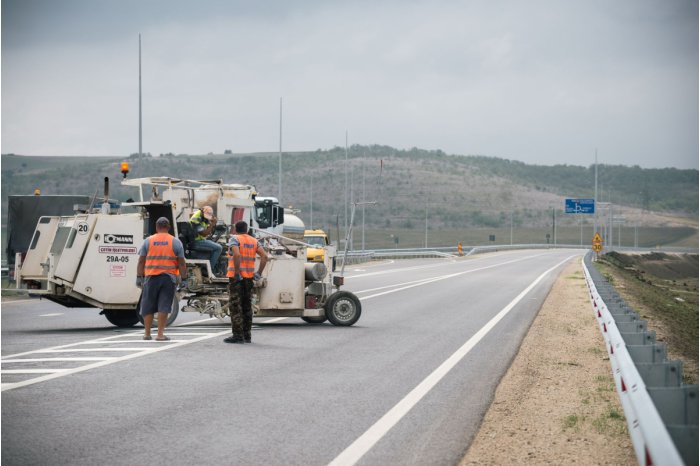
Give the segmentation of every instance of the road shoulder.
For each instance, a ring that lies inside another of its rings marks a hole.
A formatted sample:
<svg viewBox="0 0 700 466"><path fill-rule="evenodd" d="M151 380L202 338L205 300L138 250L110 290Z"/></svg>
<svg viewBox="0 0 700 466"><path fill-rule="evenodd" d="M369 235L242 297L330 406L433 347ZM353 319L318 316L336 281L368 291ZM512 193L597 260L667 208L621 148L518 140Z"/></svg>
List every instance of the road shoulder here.
<svg viewBox="0 0 700 466"><path fill-rule="evenodd" d="M586 464L635 465L636 460L627 429L623 411L616 393L607 352L589 301L580 258L568 263L556 281L524 340L511 366L501 381L480 428L460 465L543 464L581 463Z"/></svg>

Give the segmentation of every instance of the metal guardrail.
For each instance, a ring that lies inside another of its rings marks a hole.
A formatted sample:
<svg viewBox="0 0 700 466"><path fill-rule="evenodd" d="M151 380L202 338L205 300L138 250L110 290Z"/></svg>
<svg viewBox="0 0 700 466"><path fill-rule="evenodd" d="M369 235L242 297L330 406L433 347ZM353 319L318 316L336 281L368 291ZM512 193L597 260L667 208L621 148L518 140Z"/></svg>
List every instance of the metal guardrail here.
<svg viewBox="0 0 700 466"><path fill-rule="evenodd" d="M678 465L698 463L698 385L682 385L682 363L678 361L666 361L666 344L656 342L656 332L647 330L646 323L634 310L630 308L607 280L592 266L590 253L584 257L583 266L592 305L605 341L617 389L624 411L637 460L639 465Z"/></svg>
<svg viewBox="0 0 700 466"><path fill-rule="evenodd" d="M456 245L448 247L416 248L360 250L348 251L348 264L384 259L401 259L416 258L459 257ZM518 244L512 245L463 246L463 255L467 256L475 254L507 250L528 249L577 249L590 250L590 245L570 244ZM604 252L616 251L623 252L641 252L645 253L654 252L681 253L698 253L698 248L659 247L651 248L614 247L607 247ZM342 262L342 255L338 259Z"/></svg>

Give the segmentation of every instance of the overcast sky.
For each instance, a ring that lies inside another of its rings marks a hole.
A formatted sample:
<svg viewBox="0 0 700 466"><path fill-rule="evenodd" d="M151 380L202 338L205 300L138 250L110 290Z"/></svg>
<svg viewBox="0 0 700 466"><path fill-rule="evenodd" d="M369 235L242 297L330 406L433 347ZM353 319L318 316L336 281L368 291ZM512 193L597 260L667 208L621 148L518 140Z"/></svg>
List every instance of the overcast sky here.
<svg viewBox="0 0 700 466"><path fill-rule="evenodd" d="M599 163L698 169L698 5L696 0L486 0L446 1L374 0L370 1L96 0L2 0L2 152L29 155L127 155L138 151L138 40L142 36L143 152L166 153L276 152L279 148L280 97L283 101L283 151L304 151L344 146L347 130L349 144L379 144L402 148L440 149L451 154L496 156L536 164L592 165L597 148Z"/></svg>

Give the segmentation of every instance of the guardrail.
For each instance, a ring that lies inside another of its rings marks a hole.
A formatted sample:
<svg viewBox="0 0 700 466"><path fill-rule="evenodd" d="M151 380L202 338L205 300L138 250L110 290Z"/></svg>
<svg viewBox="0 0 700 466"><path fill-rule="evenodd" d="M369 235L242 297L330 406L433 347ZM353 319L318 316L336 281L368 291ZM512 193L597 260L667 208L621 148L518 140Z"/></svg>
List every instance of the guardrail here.
<svg viewBox="0 0 700 466"><path fill-rule="evenodd" d="M656 343L656 333L647 329L646 323L624 300L591 263L591 253L584 256L583 265L592 305L605 341L617 389L624 411L637 460L640 465L678 465L698 463L698 386L682 384L682 362L666 360L666 343Z"/></svg>
<svg viewBox="0 0 700 466"><path fill-rule="evenodd" d="M459 257L456 245L447 247L419 248L401 248L348 251L348 264L384 259L399 259L418 258ZM463 246L463 256L496 251L523 249L577 249L590 250L590 245L570 244L518 244L514 245ZM606 247L605 252L615 251L626 252L641 252L645 253L654 252L681 253L699 253L697 248L664 247L646 248L619 247ZM338 260L342 261L342 254Z"/></svg>

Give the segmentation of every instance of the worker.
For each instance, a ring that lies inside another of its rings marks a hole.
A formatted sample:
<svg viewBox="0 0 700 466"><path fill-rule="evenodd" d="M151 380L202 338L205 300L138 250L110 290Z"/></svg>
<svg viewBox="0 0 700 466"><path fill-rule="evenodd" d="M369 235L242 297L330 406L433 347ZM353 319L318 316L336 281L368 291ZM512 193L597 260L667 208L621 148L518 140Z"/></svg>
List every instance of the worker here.
<svg viewBox="0 0 700 466"><path fill-rule="evenodd" d="M213 233L213 230L217 223L217 219L213 214L213 208L210 206L205 206L195 212L190 219L191 224L195 234L195 248L199 250L207 250L210 254L210 263L213 274L216 274L218 261L223 249L221 245L206 238Z"/></svg>
<svg viewBox="0 0 700 466"><path fill-rule="evenodd" d="M145 240L139 251L139 257L137 265L137 287L143 288L140 312L143 317L145 331L143 340L151 340L150 332L154 314L158 313L157 335L156 340L162 342L170 339L164 335L164 330L167 316L171 311L177 285L181 282L181 277L186 277L186 265L184 255L184 248L180 240L169 234L170 222L166 217L160 217L156 222L156 233Z"/></svg>
<svg viewBox="0 0 700 466"><path fill-rule="evenodd" d="M254 281L259 280L267 262L267 255L256 239L248 234L248 224L244 221L240 221L235 224L235 233L228 242L229 254L227 276L229 280L228 290L229 294L229 313L231 318L232 336L225 338L224 343L251 343L252 315L252 292ZM257 272L255 270L256 254L261 258Z"/></svg>

